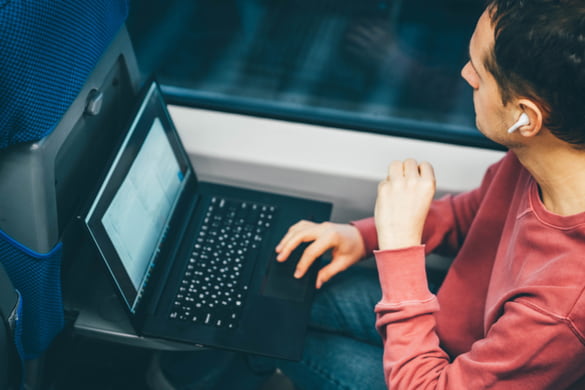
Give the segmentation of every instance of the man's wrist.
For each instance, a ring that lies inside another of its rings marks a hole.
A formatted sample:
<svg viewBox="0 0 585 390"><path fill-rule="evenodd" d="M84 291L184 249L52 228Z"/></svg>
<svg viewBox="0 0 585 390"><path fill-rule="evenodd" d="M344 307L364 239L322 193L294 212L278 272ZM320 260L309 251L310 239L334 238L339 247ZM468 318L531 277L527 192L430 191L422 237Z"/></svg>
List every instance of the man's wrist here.
<svg viewBox="0 0 585 390"><path fill-rule="evenodd" d="M414 233L388 233L380 232L378 235L378 246L380 250L393 250L411 247L421 245L421 235Z"/></svg>

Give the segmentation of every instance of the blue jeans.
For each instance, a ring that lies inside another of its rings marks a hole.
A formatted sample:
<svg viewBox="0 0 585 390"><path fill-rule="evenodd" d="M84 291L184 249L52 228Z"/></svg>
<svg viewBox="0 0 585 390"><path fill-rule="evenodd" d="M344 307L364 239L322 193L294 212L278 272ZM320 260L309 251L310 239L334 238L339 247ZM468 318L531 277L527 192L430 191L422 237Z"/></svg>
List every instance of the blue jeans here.
<svg viewBox="0 0 585 390"><path fill-rule="evenodd" d="M382 366L383 351L380 337L375 328L374 305L379 301L381 294L377 273L374 268L354 267L334 277L317 292L312 309L310 326L305 343L303 356L300 362L285 361L216 350L196 352L176 352L164 354L161 360L163 372L178 389L188 390L207 389L258 389L261 384L277 367L292 380L298 390L386 389Z"/></svg>
<svg viewBox="0 0 585 390"><path fill-rule="evenodd" d="M319 389L324 390L361 390L386 389L383 373L382 359L383 351L381 339L375 328L375 320L374 305L381 299L381 291L376 270L372 268L354 267L336 276L317 293L312 309L310 329L308 333L301 362L282 361L278 366L295 384L298 389L303 390Z"/></svg>

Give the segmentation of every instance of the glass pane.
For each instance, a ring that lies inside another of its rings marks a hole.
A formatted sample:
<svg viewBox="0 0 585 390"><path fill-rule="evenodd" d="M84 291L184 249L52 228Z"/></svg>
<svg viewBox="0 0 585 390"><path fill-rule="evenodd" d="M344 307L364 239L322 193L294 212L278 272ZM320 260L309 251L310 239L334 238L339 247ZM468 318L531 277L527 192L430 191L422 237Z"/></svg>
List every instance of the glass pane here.
<svg viewBox="0 0 585 390"><path fill-rule="evenodd" d="M163 89L171 101L270 116L457 143L491 146L474 128L471 88L460 78L460 69L467 60L468 42L477 19L483 8L483 0L180 0L170 1L144 0L133 2L128 24L141 66L145 72L154 72L164 85Z"/></svg>

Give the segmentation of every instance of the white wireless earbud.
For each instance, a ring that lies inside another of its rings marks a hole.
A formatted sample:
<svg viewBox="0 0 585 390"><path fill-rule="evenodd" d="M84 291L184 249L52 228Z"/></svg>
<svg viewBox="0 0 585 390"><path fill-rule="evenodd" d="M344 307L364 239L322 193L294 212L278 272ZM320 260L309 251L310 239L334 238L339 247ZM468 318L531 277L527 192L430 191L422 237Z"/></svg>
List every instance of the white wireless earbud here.
<svg viewBox="0 0 585 390"><path fill-rule="evenodd" d="M530 123L528 115L526 113L522 113L516 123L510 127L507 131L509 132L507 133L512 133L518 129L519 128Z"/></svg>

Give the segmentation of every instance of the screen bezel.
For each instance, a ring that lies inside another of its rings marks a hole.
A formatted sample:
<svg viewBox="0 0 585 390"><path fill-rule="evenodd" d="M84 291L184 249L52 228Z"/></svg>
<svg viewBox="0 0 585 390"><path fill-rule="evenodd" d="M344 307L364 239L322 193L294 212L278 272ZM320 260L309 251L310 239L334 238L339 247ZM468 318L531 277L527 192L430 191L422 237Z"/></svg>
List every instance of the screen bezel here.
<svg viewBox="0 0 585 390"><path fill-rule="evenodd" d="M161 121L162 127L176 158L184 178L181 193L186 188L188 181L193 179L194 175L188 158L167 109L159 87L155 80L150 80L142 92L126 129L126 133L111 163L85 218L85 224L97 249L113 278L130 312L135 313L139 302L148 281L149 273L144 277L140 286L136 289L121 259L101 222L116 193L122 184L141 148L154 122L157 118ZM154 268L155 255L150 259L149 272Z"/></svg>

